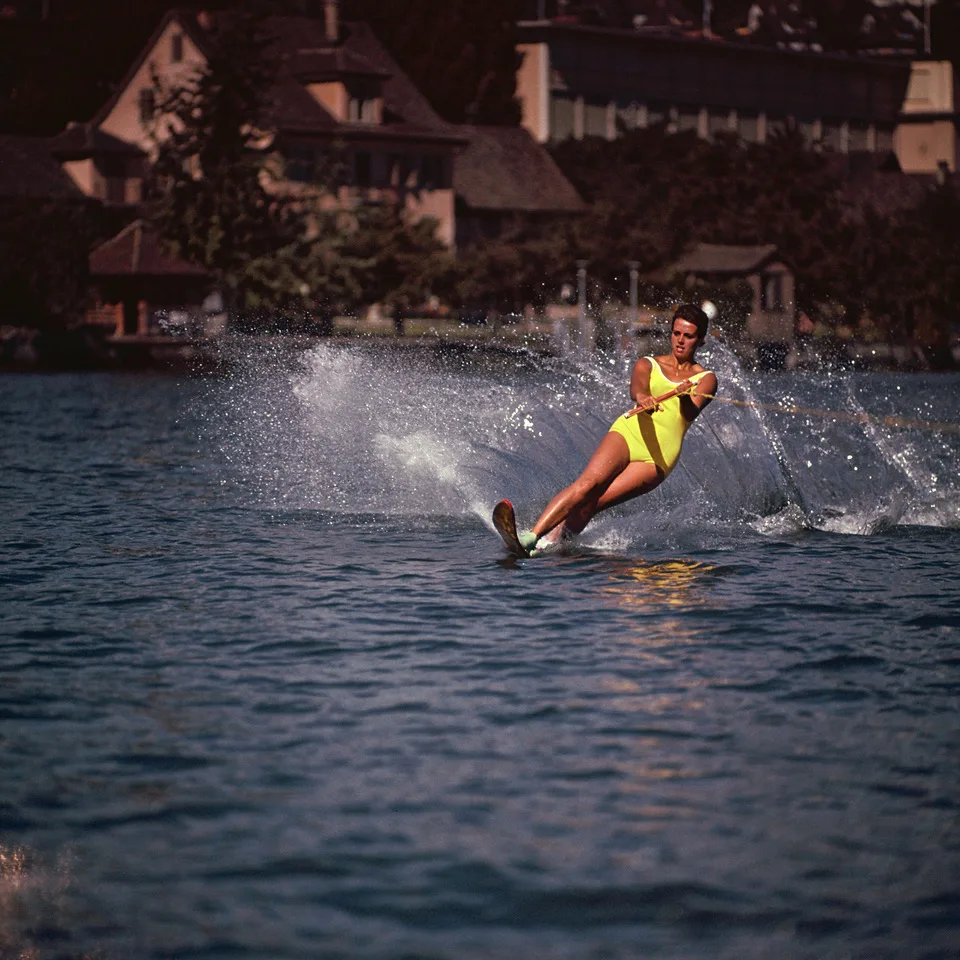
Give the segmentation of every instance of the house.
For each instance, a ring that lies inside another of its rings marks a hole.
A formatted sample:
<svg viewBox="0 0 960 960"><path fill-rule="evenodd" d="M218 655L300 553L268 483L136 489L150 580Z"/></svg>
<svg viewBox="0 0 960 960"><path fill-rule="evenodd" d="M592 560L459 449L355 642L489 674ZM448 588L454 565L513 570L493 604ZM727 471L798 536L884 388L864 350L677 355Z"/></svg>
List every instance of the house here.
<svg viewBox="0 0 960 960"><path fill-rule="evenodd" d="M960 167L958 160L960 156L960 79L950 62L925 59L912 62L908 86L895 136L895 150L903 172L913 174L936 174L942 164L948 172L956 172Z"/></svg>
<svg viewBox="0 0 960 960"><path fill-rule="evenodd" d="M725 39L705 30L660 30L638 20L633 29L603 21L596 25L577 18L548 16L519 22L517 49L522 58L516 77L524 125L541 144L594 135L614 140L621 132L665 123L670 130L694 130L704 139L731 133L748 142L764 142L776 125L793 124L809 139L839 153L895 151L904 172L934 173L943 161L951 172L958 168L958 136L957 83L950 62L899 56L856 56L819 50L815 43L761 43L738 34Z"/></svg>
<svg viewBox="0 0 960 960"><path fill-rule="evenodd" d="M440 119L364 23L340 23L337 0L326 0L324 18L271 16L264 23L280 66L262 122L285 163L287 183L324 193L330 185L313 182L320 158L335 152L345 174L336 187L337 203L390 200L402 203L415 218L435 217L439 239L452 246L456 234L452 170L455 151L467 143L456 127ZM212 16L172 10L166 14L112 96L89 122L70 125L54 143L65 169L84 192L106 202L139 203L148 162L154 151L155 77L169 87L184 83L204 64Z"/></svg>
<svg viewBox="0 0 960 960"><path fill-rule="evenodd" d="M528 220L544 222L556 217L585 212L587 206L546 150L535 141L524 128L496 127L459 127L468 145L455 158L453 183L456 200L456 242L459 250L481 241L498 237L518 214Z"/></svg>
<svg viewBox="0 0 960 960"><path fill-rule="evenodd" d="M700 243L670 267L669 272L675 276L685 277L688 283L699 281L722 283L735 280L746 281L752 292L750 308L746 320L746 336L769 352L774 347L783 350L785 356L787 346L794 340L796 312L794 273L773 244L751 246L723 245Z"/></svg>

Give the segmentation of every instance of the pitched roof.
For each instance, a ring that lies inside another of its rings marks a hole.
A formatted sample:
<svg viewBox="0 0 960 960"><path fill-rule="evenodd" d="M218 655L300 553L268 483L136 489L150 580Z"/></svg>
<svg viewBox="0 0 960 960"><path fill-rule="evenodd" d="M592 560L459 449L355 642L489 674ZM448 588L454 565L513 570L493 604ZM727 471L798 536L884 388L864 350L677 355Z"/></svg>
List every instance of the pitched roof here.
<svg viewBox="0 0 960 960"><path fill-rule="evenodd" d="M149 275L162 276L208 276L207 271L202 267L166 253L157 234L142 220L138 219L130 224L114 237L95 248L88 259L91 276Z"/></svg>
<svg viewBox="0 0 960 960"><path fill-rule="evenodd" d="M51 154L51 142L48 138L13 135L0 135L0 196L7 197L85 200L85 195Z"/></svg>
<svg viewBox="0 0 960 960"><path fill-rule="evenodd" d="M327 38L323 21L317 18L298 16L272 16L264 21L265 30L274 40L274 51L280 58L280 70L272 91L266 119L282 133L317 134L343 133L353 137L368 139L390 138L427 140L460 144L465 141L455 126L441 119L364 22L349 22L342 24L340 39L334 43ZM304 88L305 83L359 76L379 82L384 102L384 115L382 124L339 122Z"/></svg>
<svg viewBox="0 0 960 960"><path fill-rule="evenodd" d="M456 134L456 126L446 122L435 112L428 101L382 45L366 23L350 21L343 25L343 41L351 49L388 74L383 86L384 103L392 121L398 121L438 133Z"/></svg>
<svg viewBox="0 0 960 960"><path fill-rule="evenodd" d="M387 79L391 72L356 50L348 43L331 43L327 36L324 24L320 19L301 16L274 16L266 19L265 28L273 39L275 52L279 55L287 70L303 82L312 82L337 76L362 76ZM347 31L345 39L349 38L351 31Z"/></svg>
<svg viewBox="0 0 960 960"><path fill-rule="evenodd" d="M335 131L340 126L336 120L298 81L288 74L281 74L276 80L267 98L265 122L283 132L318 132Z"/></svg>
<svg viewBox="0 0 960 960"><path fill-rule="evenodd" d="M468 207L478 210L505 210L529 212L582 212L586 205L544 147L535 142L526 130L518 127L459 127L469 141L465 150L455 157L453 183L456 194Z"/></svg>
<svg viewBox="0 0 960 960"><path fill-rule="evenodd" d="M152 34L115 89L113 94L101 107L90 121L92 126L97 126L105 121L123 93L153 50L169 23L174 20L204 55L208 47L207 41L202 28L198 25L196 15L184 10L171 9L163 17Z"/></svg>
<svg viewBox="0 0 960 960"><path fill-rule="evenodd" d="M337 47L329 49L299 49L288 59L287 66L291 73L303 82L316 82L333 77L350 76L386 79L389 75L375 66L365 58L344 47Z"/></svg>
<svg viewBox="0 0 960 960"><path fill-rule="evenodd" d="M119 139L90 123L82 123L70 122L63 131L51 139L51 152L61 160L86 158L107 153L143 156L143 152L135 145Z"/></svg>
<svg viewBox="0 0 960 960"><path fill-rule="evenodd" d="M745 275L757 270L777 255L777 246L772 244L750 246L724 245L701 243L678 260L671 268L674 273Z"/></svg>

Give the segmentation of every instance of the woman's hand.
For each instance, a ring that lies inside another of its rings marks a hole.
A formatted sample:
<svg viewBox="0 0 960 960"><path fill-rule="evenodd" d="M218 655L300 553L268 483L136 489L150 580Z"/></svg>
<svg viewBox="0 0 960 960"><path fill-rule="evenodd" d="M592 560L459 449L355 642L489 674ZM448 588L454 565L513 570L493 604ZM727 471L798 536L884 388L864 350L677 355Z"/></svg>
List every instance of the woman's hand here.
<svg viewBox="0 0 960 960"><path fill-rule="evenodd" d="M650 396L637 401L636 406L625 414L627 418L642 413L651 413L660 410L661 408L657 398Z"/></svg>

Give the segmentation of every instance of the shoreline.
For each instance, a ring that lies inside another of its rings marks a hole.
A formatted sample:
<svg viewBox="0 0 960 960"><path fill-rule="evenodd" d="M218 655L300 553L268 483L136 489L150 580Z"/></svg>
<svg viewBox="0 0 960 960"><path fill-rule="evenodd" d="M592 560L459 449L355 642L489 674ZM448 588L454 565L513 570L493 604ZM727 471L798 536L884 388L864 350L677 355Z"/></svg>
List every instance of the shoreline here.
<svg viewBox="0 0 960 960"><path fill-rule="evenodd" d="M255 345L268 345L284 349L303 350L320 343L345 345L358 344L394 349L426 349L440 352L561 357L565 352L561 340L548 325L529 323L493 327L466 325L426 319L407 320L404 334L397 334L392 327L366 327L350 322L339 324L332 334L238 334L208 338L175 337L163 335L105 336L103 328L87 327L56 333L11 327L0 329L0 373L59 372L167 372L201 374L226 372L236 361L237 351ZM807 337L788 343L768 345L733 341L729 344L747 371L770 372L810 369L867 372L960 372L960 345L932 350L919 344ZM646 335L629 342L637 354L653 348L654 336Z"/></svg>

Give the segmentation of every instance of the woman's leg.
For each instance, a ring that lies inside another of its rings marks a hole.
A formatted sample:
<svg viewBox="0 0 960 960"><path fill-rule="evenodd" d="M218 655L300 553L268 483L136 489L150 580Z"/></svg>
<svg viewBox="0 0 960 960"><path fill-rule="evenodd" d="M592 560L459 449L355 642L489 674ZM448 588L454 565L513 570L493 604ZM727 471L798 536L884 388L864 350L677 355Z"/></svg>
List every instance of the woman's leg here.
<svg viewBox="0 0 960 960"><path fill-rule="evenodd" d="M665 478L663 473L656 465L643 462L633 462L621 471L596 499L589 497L571 509L564 520L559 526L559 535L547 539L557 539L565 533L573 535L580 533L596 514L611 507L647 493L657 487Z"/></svg>
<svg viewBox="0 0 960 960"><path fill-rule="evenodd" d="M576 481L556 495L549 503L532 529L538 538L563 523L572 513L578 518L586 514L585 524L596 511L598 503L620 474L630 466L628 445L619 433L608 432Z"/></svg>

